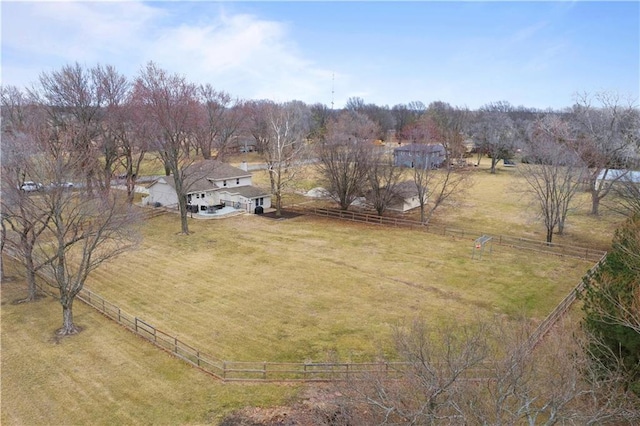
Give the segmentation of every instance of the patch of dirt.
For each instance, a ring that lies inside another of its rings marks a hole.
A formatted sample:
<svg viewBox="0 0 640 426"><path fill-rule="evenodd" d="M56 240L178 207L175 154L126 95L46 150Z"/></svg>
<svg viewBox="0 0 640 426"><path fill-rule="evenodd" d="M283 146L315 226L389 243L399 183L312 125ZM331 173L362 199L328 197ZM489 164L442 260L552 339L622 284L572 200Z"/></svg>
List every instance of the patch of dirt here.
<svg viewBox="0 0 640 426"><path fill-rule="evenodd" d="M335 390L331 390L330 385L310 385L305 391L300 401L296 402L289 406L283 406L267 408L247 407L232 413L223 420L220 426L310 426L333 425L350 425L348 413L342 410L338 402L342 395Z"/></svg>
<svg viewBox="0 0 640 426"><path fill-rule="evenodd" d="M277 217L275 209L274 211L266 212L260 215L259 216L270 219L277 220L283 220L290 219L303 215L302 213L285 210L283 209L280 216L278 216Z"/></svg>

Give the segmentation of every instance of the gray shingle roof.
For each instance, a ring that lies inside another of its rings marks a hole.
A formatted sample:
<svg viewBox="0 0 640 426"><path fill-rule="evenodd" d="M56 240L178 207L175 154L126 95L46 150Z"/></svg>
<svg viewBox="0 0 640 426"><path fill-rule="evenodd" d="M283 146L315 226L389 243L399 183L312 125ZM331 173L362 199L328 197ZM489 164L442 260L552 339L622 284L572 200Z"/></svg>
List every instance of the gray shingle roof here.
<svg viewBox="0 0 640 426"><path fill-rule="evenodd" d="M251 186L238 186L240 187L227 188L221 191L226 192L230 194L238 194L246 198L256 198L270 195L262 189L257 187Z"/></svg>
<svg viewBox="0 0 640 426"><path fill-rule="evenodd" d="M200 192L210 190L214 190L220 188L212 181L228 180L251 176L251 174L241 169L219 161L210 159L212 160L201 160L190 165L185 171L185 180L184 184L187 193ZM154 185L158 180L162 179L175 190L175 182L173 176L163 176L149 185L149 187Z"/></svg>

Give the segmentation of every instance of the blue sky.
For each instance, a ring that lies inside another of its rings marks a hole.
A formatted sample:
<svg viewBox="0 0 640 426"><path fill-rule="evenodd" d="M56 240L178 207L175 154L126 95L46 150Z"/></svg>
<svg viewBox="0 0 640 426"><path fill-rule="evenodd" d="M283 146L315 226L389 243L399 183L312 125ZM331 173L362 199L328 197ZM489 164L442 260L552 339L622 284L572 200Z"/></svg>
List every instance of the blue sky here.
<svg viewBox="0 0 640 426"><path fill-rule="evenodd" d="M40 74L77 61L82 65L110 64L131 78L151 59L161 67L180 74L197 83L207 83L234 96L247 99L299 100L342 107L350 96L362 97L367 103L390 106L413 101L431 102L438 100L472 108L500 100L536 108L560 108L571 105L577 92L611 91L638 99L640 83L640 2L542 2L505 1L443 2L146 2L124 1L94 2L2 2L2 85L30 86Z"/></svg>

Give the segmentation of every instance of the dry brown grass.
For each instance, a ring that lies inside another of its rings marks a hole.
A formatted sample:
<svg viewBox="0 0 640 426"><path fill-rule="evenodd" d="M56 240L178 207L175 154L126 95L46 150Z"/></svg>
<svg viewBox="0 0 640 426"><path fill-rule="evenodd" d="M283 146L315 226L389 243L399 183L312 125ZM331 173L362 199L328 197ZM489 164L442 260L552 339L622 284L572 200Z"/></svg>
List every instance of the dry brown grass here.
<svg viewBox="0 0 640 426"><path fill-rule="evenodd" d="M106 265L92 276L87 285L125 310L219 358L234 360L320 360L335 356L356 361L375 357L379 351L389 352L388 335L392 325L421 315L434 322L452 320L462 323L490 316L543 318L574 285L590 265L582 262L521 252L494 246L494 253L481 261L471 260L472 238L463 240L400 229L391 229L305 217L280 222L249 215L217 221L190 221L191 236L180 236L177 214L151 219L144 227L145 241L141 249ZM59 304L50 298L28 305L13 305L9 302L24 296L24 282L2 282L2 424L194 424L215 422L225 414L244 405L267 406L281 404L296 393L295 387L267 385L222 385L136 337L78 302L75 306L77 324L85 329L81 334L58 342L52 338L62 319ZM541 226L531 219L525 196L516 190L517 180L512 169L502 169L492 176L482 167L474 172L476 184L457 205L444 209L433 219L437 223L462 228L536 238L543 234ZM557 239L564 243L607 247L617 220L616 216L589 217L587 204L571 215L567 235ZM302 183L302 188L317 186L312 176ZM262 185L269 182L259 174L254 181Z"/></svg>
<svg viewBox="0 0 640 426"><path fill-rule="evenodd" d="M473 237L463 240L404 229L392 229L305 216L285 221L274 221L254 215L240 216L219 221L190 221L191 236L179 235L177 214L152 219L145 227L144 248L99 269L87 283L88 287L127 311L223 360L320 361L338 354L341 358L356 361L371 360L381 350L387 350L387 337L392 325L420 315L438 323L454 316L461 322L494 315L544 317L570 290L589 266L584 262L532 254L494 246L493 254L480 261L471 259Z"/></svg>
<svg viewBox="0 0 640 426"><path fill-rule="evenodd" d="M61 322L61 307L51 296L30 304L14 305L13 301L24 296L24 282L19 279L2 282L1 336L2 340L2 369L0 422L4 425L87 425L140 424L214 424L230 412L246 405L267 406L283 404L295 395L297 387L264 384L260 385L223 384L153 346L120 327L90 308L78 302L74 308L77 322L84 328L79 335L56 340L54 332ZM14 271L8 270L10 275L17 276Z"/></svg>

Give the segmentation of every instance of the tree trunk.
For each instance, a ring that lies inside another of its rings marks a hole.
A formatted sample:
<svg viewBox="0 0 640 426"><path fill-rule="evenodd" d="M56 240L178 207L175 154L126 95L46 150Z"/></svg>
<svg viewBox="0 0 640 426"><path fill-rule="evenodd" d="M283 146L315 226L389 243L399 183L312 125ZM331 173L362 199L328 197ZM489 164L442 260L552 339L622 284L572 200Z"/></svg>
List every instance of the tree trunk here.
<svg viewBox="0 0 640 426"><path fill-rule="evenodd" d="M600 197L599 197L597 192L595 191L591 191L591 197L592 201L591 214L595 216L599 215L599 207Z"/></svg>
<svg viewBox="0 0 640 426"><path fill-rule="evenodd" d="M491 174L495 174L496 172L496 168L497 162L500 160L496 160L495 156L494 158L493 156L491 159Z"/></svg>
<svg viewBox="0 0 640 426"><path fill-rule="evenodd" d="M275 193L276 197L276 216L280 217L282 214L281 209L282 211L282 196L280 192L279 191Z"/></svg>
<svg viewBox="0 0 640 426"><path fill-rule="evenodd" d="M28 302L35 301L37 296L37 290L35 273L33 267L33 263L30 258L26 263L31 265L26 267L26 275L28 287L28 294L25 300L23 301Z"/></svg>
<svg viewBox="0 0 640 426"><path fill-rule="evenodd" d="M554 229L552 228L547 228L547 230L546 241L548 245L551 245L553 236L553 233Z"/></svg>
<svg viewBox="0 0 640 426"><path fill-rule="evenodd" d="M71 300L65 301L60 300L63 308L63 326L55 333L61 336L77 334L80 330L76 327L73 321L73 313L72 309L73 303L73 299L69 299Z"/></svg>
<svg viewBox="0 0 640 426"><path fill-rule="evenodd" d="M565 222L562 218L561 220L558 221L558 235L563 235Z"/></svg>
<svg viewBox="0 0 640 426"><path fill-rule="evenodd" d="M179 202L179 209L181 220L181 233L185 235L189 235L188 222L186 203L186 198L184 197L180 197Z"/></svg>

